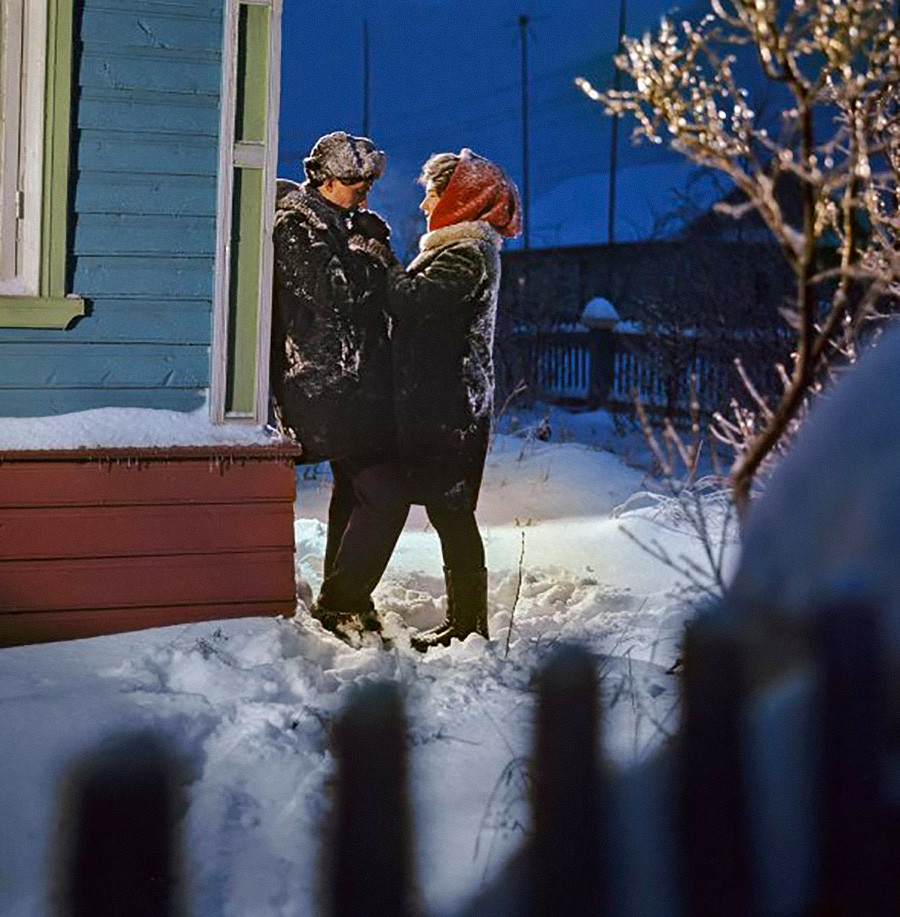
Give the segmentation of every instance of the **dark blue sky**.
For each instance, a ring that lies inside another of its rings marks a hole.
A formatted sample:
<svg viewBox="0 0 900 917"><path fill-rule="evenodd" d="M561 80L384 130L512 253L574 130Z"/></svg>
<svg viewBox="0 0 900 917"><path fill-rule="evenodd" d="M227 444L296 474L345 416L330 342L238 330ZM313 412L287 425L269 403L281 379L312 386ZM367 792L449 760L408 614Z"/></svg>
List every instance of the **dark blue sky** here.
<svg viewBox="0 0 900 917"><path fill-rule="evenodd" d="M524 12L532 17L530 46L531 139L530 166L532 208L553 190L577 185L577 177L608 171L610 120L572 85L579 73L602 85L610 84L619 8L618 0L326 0L284 0L280 175L301 177L303 156L318 136L334 129L362 131L362 34L364 18L369 24L371 73L370 135L388 154L388 170L369 202L391 219L398 241L422 231L415 209L420 194L414 183L420 163L432 153L467 146L499 162L519 183L522 175L520 54L518 16ZM665 0L627 0L627 33L635 35L655 26L670 3ZM631 146L629 125L620 132L620 164L625 167L673 156L663 148ZM578 229L588 242L598 240L606 220L605 201L597 201L597 230ZM565 207L566 193L556 191L554 207ZM689 13L699 4L694 0L685 9Z"/></svg>

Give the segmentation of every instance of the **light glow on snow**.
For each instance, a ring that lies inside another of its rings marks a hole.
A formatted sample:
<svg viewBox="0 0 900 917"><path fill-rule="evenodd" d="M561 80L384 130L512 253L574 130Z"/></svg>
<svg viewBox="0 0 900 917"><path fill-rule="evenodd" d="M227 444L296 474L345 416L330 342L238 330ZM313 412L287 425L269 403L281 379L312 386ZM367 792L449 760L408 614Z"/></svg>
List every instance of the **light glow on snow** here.
<svg viewBox="0 0 900 917"><path fill-rule="evenodd" d="M0 914L42 915L60 781L74 761L114 732L151 728L161 731L193 764L184 827L194 913L225 915L313 913L319 827L329 805L325 786L334 769L325 727L339 712L353 686L378 677L400 683L409 715L418 876L430 912L441 913L462 903L492 877L521 843L527 810L521 760L530 752L534 673L559 641L580 641L596 652L603 681L606 750L618 761L645 760L677 723L675 677L666 673L677 653L683 622L691 610L678 593L675 573L643 552L620 528L664 538L673 554L694 552L691 536L654 526L647 506L611 519L611 510L645 487L644 474L599 445L616 443L630 454L635 442L617 437L607 414L572 416L552 412L555 442L543 443L529 436L527 416L515 419L520 435L500 434L493 440L479 512L488 554L491 642L476 636L422 656L409 648L409 627L425 627L442 618L445 605L438 539L416 509L375 597L395 647L351 649L301 611L295 619L249 619L172 627L138 633L0 651L0 747L12 751L0 757L0 819L5 839L0 854ZM298 572L316 588L321 575L328 493L323 469L300 469L296 527Z"/></svg>

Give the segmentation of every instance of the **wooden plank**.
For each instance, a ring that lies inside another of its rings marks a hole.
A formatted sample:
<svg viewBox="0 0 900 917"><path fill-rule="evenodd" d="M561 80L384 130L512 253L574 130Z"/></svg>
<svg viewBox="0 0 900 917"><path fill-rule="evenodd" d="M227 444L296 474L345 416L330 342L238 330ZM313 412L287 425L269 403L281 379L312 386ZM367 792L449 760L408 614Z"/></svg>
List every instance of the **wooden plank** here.
<svg viewBox="0 0 900 917"><path fill-rule="evenodd" d="M190 215L81 214L77 217L73 236L73 250L76 255L91 255L114 254L144 255L161 254L166 255L189 254L215 256L215 218Z"/></svg>
<svg viewBox="0 0 900 917"><path fill-rule="evenodd" d="M9 560L111 557L216 553L281 548L293 549L293 508L287 500L270 503L175 505L0 509L0 561Z"/></svg>
<svg viewBox="0 0 900 917"><path fill-rule="evenodd" d="M76 259L73 286L86 298L127 296L140 294L149 297L158 298L168 296L212 297L213 275L213 259L205 256L129 256L109 257L81 256Z"/></svg>
<svg viewBox="0 0 900 917"><path fill-rule="evenodd" d="M206 400L206 387L198 388L138 389L95 388L73 389L0 389L0 417L42 417L106 407L136 407L189 412L200 408Z"/></svg>
<svg viewBox="0 0 900 917"><path fill-rule="evenodd" d="M203 19L196 16L186 17L176 17L163 10L148 8L138 10L91 4L87 3L83 12L81 36L86 45L113 45L119 47L170 48L217 51L221 48L221 17L212 16Z"/></svg>
<svg viewBox="0 0 900 917"><path fill-rule="evenodd" d="M241 553L81 560L0 561L0 623L4 614L32 611L54 611L60 608L83 609L282 601L294 591L294 550L281 549Z"/></svg>
<svg viewBox="0 0 900 917"><path fill-rule="evenodd" d="M215 138L174 132L139 133L108 128L104 130L85 129L81 132L78 147L78 165L85 170L104 172L141 172L190 175L215 175L219 149Z"/></svg>
<svg viewBox="0 0 900 917"><path fill-rule="evenodd" d="M90 461L48 462L0 462L0 503L5 507L130 506L188 503L214 504L272 500L293 502L294 492L293 466L278 461L256 460L217 462L211 458L207 460L175 461L141 461L134 463ZM228 456L228 447L221 447L219 454ZM211 457L217 453L215 447L210 447Z"/></svg>
<svg viewBox="0 0 900 917"><path fill-rule="evenodd" d="M292 616L297 605L292 595L276 601L260 602L104 609L100 610L61 610L0 615L0 647L83 638L188 623L250 617Z"/></svg>
<svg viewBox="0 0 900 917"><path fill-rule="evenodd" d="M148 13L163 14L172 18L216 18L221 19L222 11L222 0L85 0L85 7L100 10L110 10L115 11L126 10L141 14Z"/></svg>
<svg viewBox="0 0 900 917"><path fill-rule="evenodd" d="M81 169L75 191L75 209L77 213L146 214L216 216L216 175L173 175L130 173L100 173Z"/></svg>
<svg viewBox="0 0 900 917"><path fill-rule="evenodd" d="M112 124L120 130L130 130L137 133L168 131L197 136L217 137L219 119L218 96L211 94L188 94L151 90L131 90L126 94L113 89L88 88L82 92L77 111L79 128L100 130Z"/></svg>
<svg viewBox="0 0 900 917"><path fill-rule="evenodd" d="M66 388L100 387L125 388L174 387L179 388L204 386L208 379L208 348L202 346L162 344L97 344L53 345L23 343L19 344L0 344L0 389Z"/></svg>
<svg viewBox="0 0 900 917"><path fill-rule="evenodd" d="M158 300L113 298L93 301L90 312L64 331L41 329L0 329L0 344L33 342L46 344L69 343L173 343L209 345L211 335L211 302L207 299Z"/></svg>
<svg viewBox="0 0 900 917"><path fill-rule="evenodd" d="M211 51L186 51L178 49L146 48L125 48L115 49L94 45L84 47L78 83L84 87L113 88L124 91L132 89L150 89L176 91L188 93L213 93L218 91L221 72L220 53Z"/></svg>

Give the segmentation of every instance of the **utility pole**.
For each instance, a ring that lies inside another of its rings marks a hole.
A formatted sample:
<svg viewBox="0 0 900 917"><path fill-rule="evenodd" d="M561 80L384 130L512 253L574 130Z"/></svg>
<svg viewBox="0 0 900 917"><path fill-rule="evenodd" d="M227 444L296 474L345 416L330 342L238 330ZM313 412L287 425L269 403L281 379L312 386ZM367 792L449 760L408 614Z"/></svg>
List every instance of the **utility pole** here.
<svg viewBox="0 0 900 917"><path fill-rule="evenodd" d="M368 138L370 129L370 68L369 37L368 22L364 18L363 25L363 104L362 135Z"/></svg>
<svg viewBox="0 0 900 917"><path fill-rule="evenodd" d="M611 246L615 241L615 220L618 132L619 115L615 113L612 117L609 181L608 216L607 225L607 241ZM620 0L618 37L616 55L621 55L626 25L626 0ZM614 62L613 79L613 90L619 90L621 85L621 72Z"/></svg>
<svg viewBox="0 0 900 917"><path fill-rule="evenodd" d="M529 127L528 65L528 27L530 19L528 15L522 13L519 18L521 53L521 84L522 106L522 194L523 216L523 247L527 250L530 246L530 220Z"/></svg>

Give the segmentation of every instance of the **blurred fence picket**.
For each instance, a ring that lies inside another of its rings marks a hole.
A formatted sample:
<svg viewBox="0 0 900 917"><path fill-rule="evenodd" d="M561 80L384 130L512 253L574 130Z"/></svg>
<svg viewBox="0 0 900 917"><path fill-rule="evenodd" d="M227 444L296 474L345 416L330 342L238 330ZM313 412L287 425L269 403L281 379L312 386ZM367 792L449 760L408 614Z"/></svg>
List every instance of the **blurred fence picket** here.
<svg viewBox="0 0 900 917"><path fill-rule="evenodd" d="M900 799L890 793L892 751L889 739L896 741L896 723L890 724L889 670L883 617L875 607L848 602L819 609L817 631L823 668L821 753L823 762L821 807L822 883L823 913L864 914L874 917L896 913L900 903Z"/></svg>
<svg viewBox="0 0 900 917"><path fill-rule="evenodd" d="M331 917L406 917L416 912L409 809L405 719L399 693L393 684L376 683L362 687L351 700L335 726L335 748L337 770L334 805L328 835L324 840L326 868L323 911Z"/></svg>
<svg viewBox="0 0 900 917"><path fill-rule="evenodd" d="M69 917L178 917L189 912L183 897L183 864L178 822L187 806L183 796L184 779L176 758L163 737L154 733L136 733L113 738L77 764L64 788L60 837L57 844L58 880L50 895L57 914Z"/></svg>
<svg viewBox="0 0 900 917"><path fill-rule="evenodd" d="M529 917L568 917L603 913L606 868L603 862L603 771L598 756L598 682L593 658L583 649L564 648L553 656L539 676L533 776L533 808L534 828L527 869L531 887L526 896Z"/></svg>
<svg viewBox="0 0 900 917"><path fill-rule="evenodd" d="M748 682L744 649L734 629L711 620L693 621L686 630L683 651L682 723L679 738L678 773L683 867L687 913L700 917L727 914L739 917L752 913L751 853L747 812L747 787L744 777L742 716L746 706Z"/></svg>

